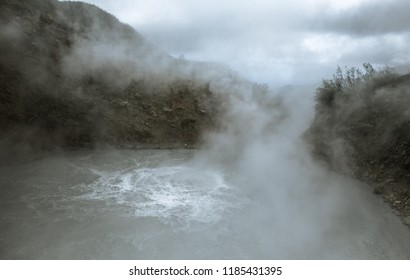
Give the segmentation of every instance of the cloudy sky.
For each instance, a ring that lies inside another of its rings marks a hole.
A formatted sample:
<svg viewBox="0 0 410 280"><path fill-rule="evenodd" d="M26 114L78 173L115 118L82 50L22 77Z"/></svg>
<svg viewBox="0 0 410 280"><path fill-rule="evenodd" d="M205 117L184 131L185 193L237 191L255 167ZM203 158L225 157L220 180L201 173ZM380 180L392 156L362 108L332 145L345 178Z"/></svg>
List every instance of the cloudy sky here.
<svg viewBox="0 0 410 280"><path fill-rule="evenodd" d="M120 20L132 26L145 37L173 56L183 55L188 59L225 63L244 76L252 80L279 86L292 83L314 83L331 76L337 66L356 66L366 62L378 65L388 65L393 67L410 64L410 0L286 0L202 0L85 0L85 2L92 3L115 15Z"/></svg>

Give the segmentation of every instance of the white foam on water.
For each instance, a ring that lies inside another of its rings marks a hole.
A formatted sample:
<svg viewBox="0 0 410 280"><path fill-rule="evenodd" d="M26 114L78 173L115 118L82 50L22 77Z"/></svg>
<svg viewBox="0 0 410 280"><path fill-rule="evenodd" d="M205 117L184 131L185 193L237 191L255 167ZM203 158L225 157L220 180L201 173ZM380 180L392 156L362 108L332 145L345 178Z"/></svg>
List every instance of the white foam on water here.
<svg viewBox="0 0 410 280"><path fill-rule="evenodd" d="M81 186L84 194L76 199L99 200L104 201L111 207L120 206L127 207L130 213L138 217L150 217L159 218L162 222L176 224L180 226L194 222L205 223L217 223L230 211L244 203L237 190L225 181L223 174L213 170L200 170L185 166L172 166L170 167L146 168L131 168L124 170L109 172L97 170L91 170L98 178L91 184Z"/></svg>

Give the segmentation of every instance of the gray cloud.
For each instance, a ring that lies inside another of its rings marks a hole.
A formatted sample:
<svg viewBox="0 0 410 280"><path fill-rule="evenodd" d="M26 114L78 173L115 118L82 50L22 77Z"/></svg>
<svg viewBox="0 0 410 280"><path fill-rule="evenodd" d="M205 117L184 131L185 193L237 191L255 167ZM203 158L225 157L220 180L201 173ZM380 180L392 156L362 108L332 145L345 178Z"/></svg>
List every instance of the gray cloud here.
<svg viewBox="0 0 410 280"><path fill-rule="evenodd" d="M403 0L396 0L394 1L376 1L364 3L352 8L336 12L325 11L317 14L310 20L310 24L311 31L317 34L327 34L328 38L334 38L330 41L337 42L338 40L340 49L337 63L345 65L356 65L362 62L368 62L381 65L385 64L395 67L401 67L410 64L410 55L408 48L410 41L410 2Z"/></svg>
<svg viewBox="0 0 410 280"><path fill-rule="evenodd" d="M351 0L347 1L311 0L270 1L266 0L244 1L219 1L215 0L203 1L176 0L168 1L150 0L137 0L105 1L87 0L105 9L132 26L150 41L173 56L183 55L188 59L219 62L228 65L243 76L258 82L265 82L276 85L292 83L314 83L331 76L337 65L359 65L364 62L376 64L388 64L393 67L410 63L407 47L409 41L407 31L410 21L407 16L410 10L410 4L403 0L385 1Z"/></svg>
<svg viewBox="0 0 410 280"><path fill-rule="evenodd" d="M406 0L396 0L392 1L377 1L364 4L354 8L337 13L328 13L324 15L317 15L312 28L316 28L320 31L326 31L337 32L354 36L377 36L375 35L394 33L392 34L408 33L410 26L410 2Z"/></svg>

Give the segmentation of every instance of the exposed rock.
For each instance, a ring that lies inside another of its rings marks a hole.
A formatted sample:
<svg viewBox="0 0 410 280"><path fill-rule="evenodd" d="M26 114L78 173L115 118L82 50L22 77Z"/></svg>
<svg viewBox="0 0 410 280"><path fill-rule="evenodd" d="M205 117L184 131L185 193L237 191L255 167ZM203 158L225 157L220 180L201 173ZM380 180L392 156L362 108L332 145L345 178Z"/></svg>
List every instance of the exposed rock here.
<svg viewBox="0 0 410 280"><path fill-rule="evenodd" d="M132 28L119 22L116 18L94 6L79 2L59 2L55 0L32 0L16 1L6 0L0 2L0 122L1 144L14 145L21 144L36 149L60 147L92 147L96 145L105 144L121 147L165 146L174 147L194 146L200 142L202 133L217 127L217 119L223 110L218 99L222 95L211 92L212 75L201 78L201 71L205 73L212 64L190 62L186 60L182 63L154 47ZM227 73L215 71L216 78Z"/></svg>
<svg viewBox="0 0 410 280"><path fill-rule="evenodd" d="M374 194L380 195L384 193L384 187L380 185L378 186L376 186L373 191Z"/></svg>
<svg viewBox="0 0 410 280"><path fill-rule="evenodd" d="M410 154L410 116L408 112L408 104L410 104L410 75L399 76L387 68L376 70L369 64L364 64L365 73L351 69L344 73L340 70L335 74L333 79L324 81L322 85L317 90L316 97L315 118L309 129L305 132L304 137L310 146L315 157L329 164L333 169L361 180L377 187L372 191L376 194L383 194L383 199L406 218L410 214L406 202L410 195L410 177L408 177L410 168L408 161Z"/></svg>

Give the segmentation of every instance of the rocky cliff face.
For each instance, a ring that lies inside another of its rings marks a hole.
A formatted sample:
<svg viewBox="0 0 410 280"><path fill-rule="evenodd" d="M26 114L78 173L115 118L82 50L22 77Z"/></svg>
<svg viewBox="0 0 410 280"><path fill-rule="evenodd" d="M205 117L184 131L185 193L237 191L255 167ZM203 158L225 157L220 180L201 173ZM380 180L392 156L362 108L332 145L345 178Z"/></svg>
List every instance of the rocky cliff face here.
<svg viewBox="0 0 410 280"><path fill-rule="evenodd" d="M119 22L116 18L94 6L79 2L58 2L53 0L7 1L0 2L0 129L2 146L23 146L27 149L40 149L58 147L93 147L100 144L118 147L187 147L199 143L203 132L217 127L217 118L224 109L220 94L215 94L212 88L213 81L222 77L231 79L233 74L221 66L175 59L160 51L130 27Z"/></svg>

